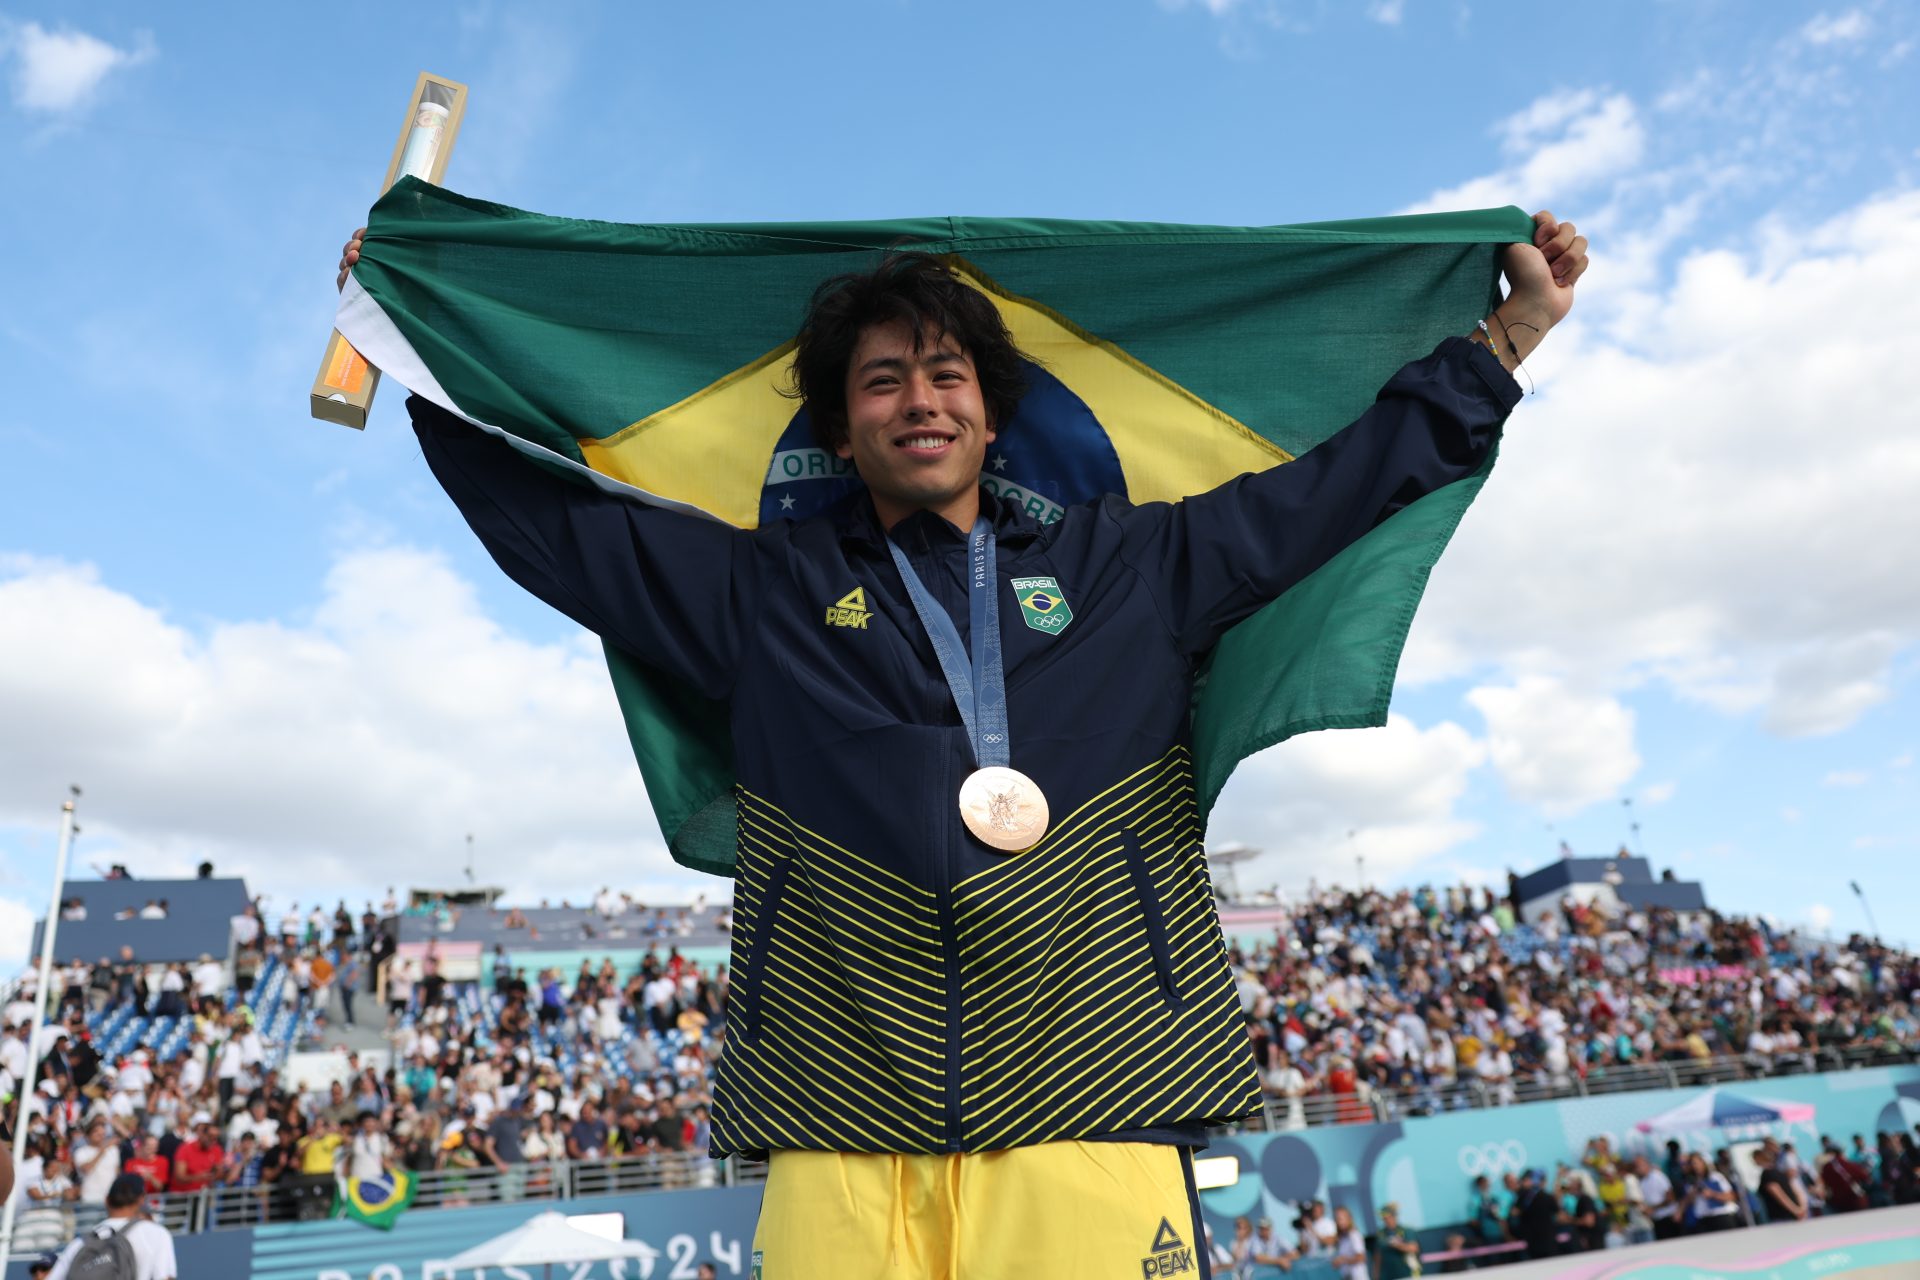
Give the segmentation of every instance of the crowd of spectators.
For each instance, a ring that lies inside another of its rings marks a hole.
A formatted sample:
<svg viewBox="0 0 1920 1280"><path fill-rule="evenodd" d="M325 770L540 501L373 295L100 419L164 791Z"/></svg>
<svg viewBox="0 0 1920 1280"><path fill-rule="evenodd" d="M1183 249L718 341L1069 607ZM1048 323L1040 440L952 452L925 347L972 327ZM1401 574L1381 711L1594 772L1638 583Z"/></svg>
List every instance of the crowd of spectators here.
<svg viewBox="0 0 1920 1280"><path fill-rule="evenodd" d="M664 955L651 946L624 981L610 958L583 960L571 979L555 968L540 970L531 982L503 949L495 952L491 993L457 995L438 975L430 953L417 980L404 974L389 992L394 1069L382 1080L364 1072L356 1103L373 1112L410 1169L491 1167L509 1174L506 1194L539 1192L552 1178L532 1167L567 1160L610 1162L607 1185L675 1185L714 1177L701 1158L709 1147L710 1069L725 1040L727 978L724 964L710 974L671 947Z"/></svg>
<svg viewBox="0 0 1920 1280"><path fill-rule="evenodd" d="M1718 1147L1711 1156L1670 1139L1662 1152L1618 1153L1604 1137L1591 1140L1579 1166L1560 1165L1549 1178L1543 1169L1508 1173L1496 1184L1484 1175L1473 1180L1467 1214L1468 1233L1449 1241L1450 1247L1479 1250L1513 1243L1524 1247L1514 1255L1534 1258L1592 1251L1654 1241L1920 1202L1920 1149L1906 1133L1882 1132L1872 1142L1855 1133L1846 1147L1830 1135L1821 1137L1819 1151L1807 1158L1792 1143L1769 1136L1752 1146L1744 1173L1731 1147Z"/></svg>
<svg viewBox="0 0 1920 1280"><path fill-rule="evenodd" d="M503 948L495 950L492 991L445 980L431 942L423 954L397 959L395 919L372 911L290 909L272 929L256 903L233 921L233 968L206 956L191 964L147 965L124 949L118 959L56 967L35 1089L27 1105L16 1245L21 1250L57 1246L102 1217L115 1177L136 1173L154 1195L226 1189L214 1202L225 1225L330 1213L339 1179L440 1171L438 1203L559 1194L561 1162L605 1162L607 1188L711 1181L707 1151L710 1066L725 1037L726 967L708 974L673 948L650 947L623 979L610 959L583 963L575 975L545 969L531 983ZM313 1045L324 1048L329 1008L345 1023L373 1023L391 1046L378 1065L341 1046L332 1080L299 1088L278 1069L286 1049L261 1035L265 1007L255 979L275 967L271 1000L292 1007L291 1027L317 1029ZM12 1099L26 1071L36 988L31 971L0 1013L0 1096L8 1125L19 1121ZM100 1030L127 1007L136 1015L181 1018L182 1048L164 1058L146 1046L103 1060ZM662 911L658 933L673 937L680 916ZM385 1011L354 1004L384 989Z"/></svg>
<svg viewBox="0 0 1920 1280"><path fill-rule="evenodd" d="M137 1172L155 1193L231 1188L221 1211L248 1220L326 1213L336 1180L394 1169L440 1173L441 1201L549 1193L560 1185L556 1162L605 1162L608 1188L705 1180L710 1073L726 1042L727 966L704 967L679 952L702 908L649 908L606 889L568 913L647 949L629 972L605 957L527 975L505 943L483 960L482 981L449 981L432 942L400 952L400 922L408 912L451 923L459 910L493 910L501 929L536 943L527 911L425 903L289 908L272 926L256 904L233 921L233 960L146 966L131 955L59 968L51 1006L57 1019L28 1113L22 1232L58 1242L100 1208L116 1174ZM1910 995L1920 986L1920 962L1861 937L1820 945L1756 919L1608 909L1576 901L1534 926L1517 923L1514 902L1487 889L1459 886L1388 893L1323 891L1275 904L1271 935L1230 955L1273 1124L1281 1128L1493 1102L1654 1063L1737 1059L1758 1073L1815 1069L1814 1053L1838 1046L1910 1051L1920 1039ZM1567 1207L1566 1177L1486 1190L1499 1207L1474 1231L1523 1239L1527 1205L1552 1201L1557 1230L1620 1228L1620 1204L1647 1203L1648 1174L1619 1162L1573 1170L1594 1213ZM262 1035L269 1010L254 986L271 968L273 1001L294 1010L293 1032L324 1048L333 1019L381 1029L391 1050L379 1064L341 1048L333 1081L296 1088L277 1069L287 1047ZM1831 1168L1857 1180L1864 1201L1914 1199L1913 1149L1896 1134L1876 1147L1810 1162L1800 1184L1809 1211L1850 1203L1822 1181ZM144 1047L103 1062L95 1035L103 1017L123 1008L186 1020L181 1051L164 1059ZM6 1006L0 1044L0 1098L24 1075L33 991L26 983ZM1691 1197L1677 1213L1712 1219L1713 1176L1652 1169ZM1324 1235L1317 1217L1286 1245L1296 1259ZM1765 1194L1774 1200L1795 1159L1789 1150ZM1263 1242L1278 1229L1247 1223L1246 1238Z"/></svg>
<svg viewBox="0 0 1920 1280"><path fill-rule="evenodd" d="M1731 1057L1753 1075L1815 1070L1820 1050L1873 1048L1898 1056L1920 1045L1913 995L1920 986L1920 961L1858 935L1838 944L1818 943L1758 920L1700 912L1634 911L1571 901L1536 925L1519 924L1512 901L1486 888L1455 887L1390 893L1325 891L1275 905L1276 927L1270 941L1231 948L1243 1009L1275 1128L1431 1111L1571 1092L1578 1083L1659 1063L1702 1063Z"/></svg>
<svg viewBox="0 0 1920 1280"><path fill-rule="evenodd" d="M1298 1270L1333 1274L1341 1280L1404 1280L1419 1273L1419 1246L1399 1220L1398 1206L1390 1203L1381 1208L1381 1226L1370 1244L1347 1206L1336 1206L1330 1214L1324 1201L1316 1200L1301 1204L1296 1215L1283 1230L1270 1218L1236 1217L1232 1239L1216 1240L1209 1227L1206 1242L1214 1274L1225 1280L1256 1280Z"/></svg>
<svg viewBox="0 0 1920 1280"><path fill-rule="evenodd" d="M1636 1153L1617 1152L1607 1137L1592 1138L1578 1164L1473 1178L1463 1218L1446 1226L1443 1244L1427 1243L1426 1262L1444 1272L1624 1247L1629 1245L1920 1202L1920 1126L1914 1136L1881 1132L1873 1142L1856 1133L1847 1147L1827 1136L1811 1159L1800 1154L1793 1142L1769 1137L1747 1147L1745 1160L1737 1161L1734 1147L1687 1151L1677 1139ZM1392 1202L1381 1207L1378 1229L1364 1238L1347 1209L1317 1200L1301 1203L1287 1223L1248 1216L1236 1218L1231 1238L1207 1240L1216 1273L1231 1280L1266 1280L1292 1274L1353 1274L1357 1280L1396 1280L1418 1274L1423 1248Z"/></svg>

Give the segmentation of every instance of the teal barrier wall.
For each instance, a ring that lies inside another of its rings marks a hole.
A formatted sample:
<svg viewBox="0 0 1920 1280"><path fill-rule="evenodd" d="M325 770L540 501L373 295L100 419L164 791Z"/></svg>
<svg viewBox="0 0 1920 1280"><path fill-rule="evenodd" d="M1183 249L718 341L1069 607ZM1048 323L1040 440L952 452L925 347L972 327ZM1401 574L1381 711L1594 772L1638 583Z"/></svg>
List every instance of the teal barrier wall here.
<svg viewBox="0 0 1920 1280"><path fill-rule="evenodd" d="M1699 1151L1771 1135L1793 1143L1810 1159L1824 1134L1850 1145L1851 1135L1903 1129L1911 1135L1920 1118L1920 1067L1904 1066L1737 1083L1717 1089L1721 1097L1784 1105L1797 1116L1810 1106L1809 1118L1775 1123L1650 1135L1636 1128L1710 1092L1703 1089L1657 1090L1453 1113L1386 1124L1362 1124L1216 1139L1206 1154L1238 1156L1242 1175L1233 1186L1203 1193L1202 1201L1217 1238L1230 1239L1234 1216L1272 1217L1278 1225L1292 1222L1300 1202L1313 1199L1348 1207L1368 1233L1377 1228L1377 1206L1397 1201L1404 1224L1417 1230L1465 1221L1472 1178L1483 1173L1497 1183L1505 1172L1578 1162L1590 1138L1605 1134L1618 1152L1662 1152L1669 1136Z"/></svg>

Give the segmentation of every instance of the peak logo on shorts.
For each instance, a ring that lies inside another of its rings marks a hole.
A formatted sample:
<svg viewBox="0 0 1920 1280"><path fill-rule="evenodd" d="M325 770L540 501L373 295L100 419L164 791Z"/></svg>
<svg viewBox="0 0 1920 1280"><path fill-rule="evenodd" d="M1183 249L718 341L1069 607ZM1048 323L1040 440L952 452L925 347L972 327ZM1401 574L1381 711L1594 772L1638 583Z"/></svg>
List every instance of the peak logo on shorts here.
<svg viewBox="0 0 1920 1280"><path fill-rule="evenodd" d="M856 587L834 604L827 607L824 620L828 626L866 629L872 615L867 606L863 587Z"/></svg>
<svg viewBox="0 0 1920 1280"><path fill-rule="evenodd" d="M1151 1244L1149 1254L1140 1261L1143 1280L1196 1272L1193 1250L1186 1246L1167 1218L1162 1218Z"/></svg>
<svg viewBox="0 0 1920 1280"><path fill-rule="evenodd" d="M1014 578L1011 584L1022 609L1023 618L1030 628L1057 636L1072 620L1073 615L1056 579L1051 577Z"/></svg>

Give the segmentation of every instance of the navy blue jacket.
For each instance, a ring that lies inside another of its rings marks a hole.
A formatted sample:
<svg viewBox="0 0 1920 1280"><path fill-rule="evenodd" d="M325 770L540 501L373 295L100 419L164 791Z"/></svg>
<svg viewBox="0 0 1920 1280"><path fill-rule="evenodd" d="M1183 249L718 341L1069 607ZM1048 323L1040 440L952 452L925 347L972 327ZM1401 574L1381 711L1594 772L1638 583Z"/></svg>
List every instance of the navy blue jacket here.
<svg viewBox="0 0 1920 1280"><path fill-rule="evenodd" d="M791 1148L899 1152L980 1151L1055 1140L1124 1137L1180 1141L1258 1108L1258 1084L1210 888L1189 760L1189 700L1196 664L1224 633L1404 505L1481 467L1519 390L1485 349L1455 338L1396 373L1361 419L1294 461L1172 505L1103 498L1043 527L982 491L995 530L1013 763L1049 797L1054 825L1035 848L1009 857L974 841L956 812L957 789L975 764L953 701L864 492L819 518L744 531L559 480L419 398L409 402L428 463L496 560L516 581L590 630L729 705L740 811L732 1001L711 1119L715 1153ZM920 575L965 635L964 533L924 510L892 530ZM1025 625L1013 580L1054 578L1073 619L1057 632Z"/></svg>

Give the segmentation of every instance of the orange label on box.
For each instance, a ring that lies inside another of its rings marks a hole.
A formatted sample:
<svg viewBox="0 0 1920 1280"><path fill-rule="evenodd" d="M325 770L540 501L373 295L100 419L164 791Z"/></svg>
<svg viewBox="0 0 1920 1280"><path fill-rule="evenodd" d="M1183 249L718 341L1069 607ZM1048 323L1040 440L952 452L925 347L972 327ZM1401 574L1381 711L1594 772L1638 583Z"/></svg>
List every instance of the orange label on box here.
<svg viewBox="0 0 1920 1280"><path fill-rule="evenodd" d="M357 395L364 385L370 365L346 340L338 339L327 369L325 381L327 385L351 395Z"/></svg>

